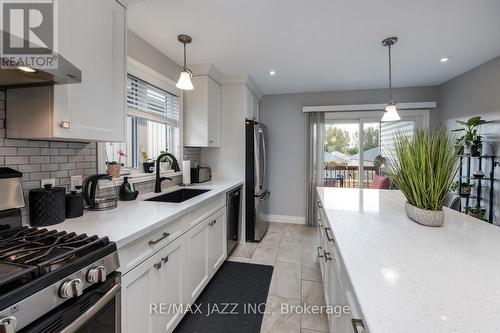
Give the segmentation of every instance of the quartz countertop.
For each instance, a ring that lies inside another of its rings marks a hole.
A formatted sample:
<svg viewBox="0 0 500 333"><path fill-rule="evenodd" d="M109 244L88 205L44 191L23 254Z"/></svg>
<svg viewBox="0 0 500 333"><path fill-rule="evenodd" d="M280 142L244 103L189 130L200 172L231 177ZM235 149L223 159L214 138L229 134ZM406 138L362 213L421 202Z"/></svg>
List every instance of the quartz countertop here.
<svg viewBox="0 0 500 333"><path fill-rule="evenodd" d="M96 235L100 237L108 236L110 240L115 242L119 248L155 230L195 209L204 203L223 193L227 192L243 184L242 180L234 181L212 181L188 187L191 189L209 189L210 191L180 203L171 203L144 201L146 199L178 190L185 187L176 186L169 188L161 193L148 193L140 196L134 201L119 201L117 208L106 211L85 211L85 214L81 217L73 219L68 219L64 222L50 227L50 229L63 230L69 232L74 232L79 234Z"/></svg>
<svg viewBox="0 0 500 333"><path fill-rule="evenodd" d="M404 209L405 199L401 192L391 190L318 188L318 192L333 232L340 255L345 266L366 325L371 333L474 333L500 333L500 228L458 212L445 208L445 221L443 227L433 228L419 225L406 217Z"/></svg>

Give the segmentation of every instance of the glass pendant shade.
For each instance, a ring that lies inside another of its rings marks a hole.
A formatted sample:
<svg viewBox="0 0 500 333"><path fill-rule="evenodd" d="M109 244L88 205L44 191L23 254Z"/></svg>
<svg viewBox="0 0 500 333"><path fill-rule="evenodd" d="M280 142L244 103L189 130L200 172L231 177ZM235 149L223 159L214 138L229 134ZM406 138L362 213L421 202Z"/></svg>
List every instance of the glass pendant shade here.
<svg viewBox="0 0 500 333"><path fill-rule="evenodd" d="M176 87L182 90L193 90L194 88L191 79L192 75L189 71L185 70L183 70L180 75L179 79L176 85Z"/></svg>
<svg viewBox="0 0 500 333"><path fill-rule="evenodd" d="M394 103L389 103L385 108L384 114L381 121L383 122L398 121L401 119L401 118Z"/></svg>

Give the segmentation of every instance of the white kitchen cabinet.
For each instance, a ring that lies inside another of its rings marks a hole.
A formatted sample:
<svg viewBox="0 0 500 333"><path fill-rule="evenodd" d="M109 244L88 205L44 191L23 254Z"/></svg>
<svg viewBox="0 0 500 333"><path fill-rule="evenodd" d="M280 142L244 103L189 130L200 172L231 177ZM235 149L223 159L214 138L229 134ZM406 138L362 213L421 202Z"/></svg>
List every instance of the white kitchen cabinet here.
<svg viewBox="0 0 500 333"><path fill-rule="evenodd" d="M259 119L259 101L258 99L249 88L246 88L246 118L258 121Z"/></svg>
<svg viewBox="0 0 500 333"><path fill-rule="evenodd" d="M201 75L192 77L194 89L191 91L184 91L184 145L192 147L220 147L221 133L221 85L208 75Z"/></svg>
<svg viewBox="0 0 500 333"><path fill-rule="evenodd" d="M219 213L212 218L209 224L210 227L209 232L209 263L211 271L211 275L213 276L226 259L227 255L226 220L226 216L223 211L219 211Z"/></svg>
<svg viewBox="0 0 500 333"><path fill-rule="evenodd" d="M170 244L122 277L122 326L123 332L149 332L153 333L160 332L171 332L181 319L183 314L179 312L175 312L167 307L171 304L184 304L185 262L185 239L181 237ZM160 310L160 304L167 306Z"/></svg>
<svg viewBox="0 0 500 333"><path fill-rule="evenodd" d="M211 220L207 219L186 233L186 256L187 270L186 274L187 282L187 297L189 302L194 302L208 282L210 278L209 249L209 233Z"/></svg>
<svg viewBox="0 0 500 333"><path fill-rule="evenodd" d="M58 9L59 43L58 53L82 71L82 79L81 83L43 87L12 89L7 92L8 97L7 114L7 136L11 138L55 139L85 141L124 141L125 131L125 89L126 67L126 35L125 8L115 0L57 0Z"/></svg>

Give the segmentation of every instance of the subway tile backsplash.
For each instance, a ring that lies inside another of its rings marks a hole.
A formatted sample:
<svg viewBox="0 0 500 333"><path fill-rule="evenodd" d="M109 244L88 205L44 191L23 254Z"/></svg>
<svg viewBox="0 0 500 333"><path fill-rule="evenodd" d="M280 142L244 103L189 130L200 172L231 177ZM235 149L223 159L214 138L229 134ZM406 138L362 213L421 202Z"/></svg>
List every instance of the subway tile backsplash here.
<svg viewBox="0 0 500 333"><path fill-rule="evenodd" d="M26 204L28 203L27 196L28 190L41 187L41 180L55 178L57 186L63 186L70 191L71 176L81 175L85 177L97 173L97 146L95 142L90 143L70 142L41 141L5 138L5 92L0 90L0 166L8 166L23 173L22 185L25 192ZM201 148L185 147L183 159L192 161L192 165L201 161ZM142 183L136 185L143 194L154 190L154 180ZM23 223L28 223L28 207L23 209ZM179 178L169 185L171 186L180 182Z"/></svg>

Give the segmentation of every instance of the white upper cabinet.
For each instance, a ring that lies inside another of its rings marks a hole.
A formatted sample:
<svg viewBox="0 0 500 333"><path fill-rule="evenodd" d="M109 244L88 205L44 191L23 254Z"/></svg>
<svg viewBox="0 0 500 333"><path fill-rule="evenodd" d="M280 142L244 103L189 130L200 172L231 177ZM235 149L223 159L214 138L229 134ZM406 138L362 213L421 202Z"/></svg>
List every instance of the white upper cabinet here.
<svg viewBox="0 0 500 333"><path fill-rule="evenodd" d="M15 138L64 139L83 141L124 141L125 121L126 38L125 9L117 0L57 0L58 16L58 53L83 72L81 83L34 88L14 89L8 91L9 101L7 106L8 120L7 136Z"/></svg>
<svg viewBox="0 0 500 333"><path fill-rule="evenodd" d="M246 118L258 121L259 119L259 100L253 93L249 88L246 88Z"/></svg>
<svg viewBox="0 0 500 333"><path fill-rule="evenodd" d="M184 145L194 147L220 147L221 99L221 85L208 75L201 75L192 77L194 89L191 91L184 91Z"/></svg>

